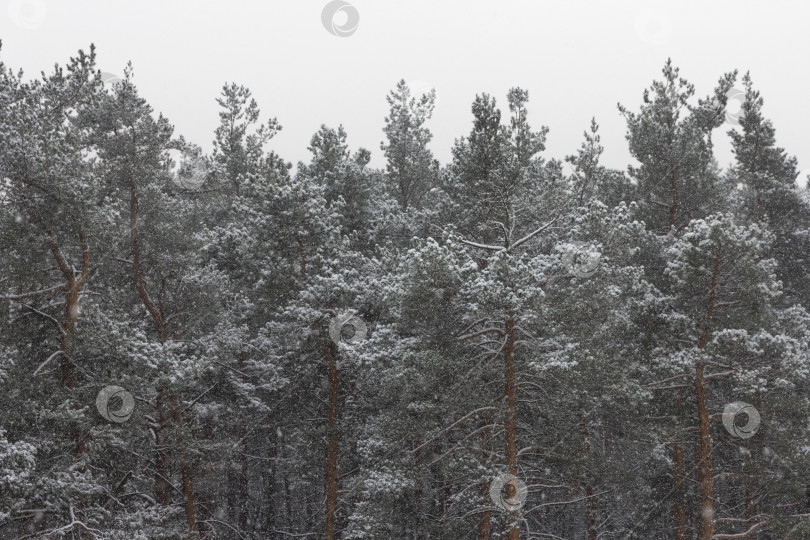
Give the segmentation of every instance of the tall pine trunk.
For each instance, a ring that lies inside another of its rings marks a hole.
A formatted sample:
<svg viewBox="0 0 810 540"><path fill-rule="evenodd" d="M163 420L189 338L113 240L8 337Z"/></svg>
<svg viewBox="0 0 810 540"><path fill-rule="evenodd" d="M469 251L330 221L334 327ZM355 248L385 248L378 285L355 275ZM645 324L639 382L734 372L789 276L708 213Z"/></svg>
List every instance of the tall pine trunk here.
<svg viewBox="0 0 810 540"><path fill-rule="evenodd" d="M747 474L745 477L745 514L746 524L750 525L755 515L754 494L754 479L753 474ZM750 540L754 538L753 533L744 535L744 540ZM750 469L752 466L750 456L748 457L748 463Z"/></svg>
<svg viewBox="0 0 810 540"><path fill-rule="evenodd" d="M424 533L424 516L429 514L426 507L424 475L422 471L424 464L420 447L423 441L421 435L417 435L414 445L417 449L414 455L415 467L414 466L415 473L418 477L415 495L415 521L413 528L413 533L416 540L426 540Z"/></svg>
<svg viewBox="0 0 810 540"><path fill-rule="evenodd" d="M130 232L133 256L133 277L139 298L153 320L161 345L168 341L168 323L162 308L155 305L149 296L143 276L141 260L141 241L138 224L139 212L139 203L134 180L130 180ZM163 406L168 403L171 409L171 417L178 431L182 430L182 413L177 406L178 396L168 393L167 388L159 388L156 405L158 409L158 425L156 429L155 462L156 466L155 485L156 498L167 505L170 500L168 493L168 481L169 471L166 446L159 433L165 426L164 421L168 419L162 414ZM194 504L193 481L192 472L185 455L182 438L178 441L180 449L180 462L182 489L184 500L184 511L189 530L189 538L197 538L197 531Z"/></svg>
<svg viewBox="0 0 810 540"><path fill-rule="evenodd" d="M168 447L163 434L168 419L166 413L167 389L162 385L157 389L156 404L157 417L154 428L155 442L155 470L154 485L155 497L158 503L165 506L171 503L171 497L168 480L169 472L169 466Z"/></svg>
<svg viewBox="0 0 810 540"><path fill-rule="evenodd" d="M483 446L481 454L480 462L484 470L488 468L488 461L487 457L489 448L489 438L491 434L491 428L487 427L492 423L492 419L488 413L484 413L483 419L485 426L481 435L481 441ZM491 515L490 511L485 511L480 515L478 525L478 540L489 540L491 535ZM489 505L490 501L489 487L488 482L482 482L480 490L482 499L485 505Z"/></svg>
<svg viewBox="0 0 810 540"><path fill-rule="evenodd" d="M586 504L586 540L597 540L596 521L596 504L594 494L594 475L587 466L591 452L590 441L586 420L584 415L580 415L580 425L584 441L583 450L583 460L586 464L585 468L586 480L585 490Z"/></svg>
<svg viewBox="0 0 810 540"><path fill-rule="evenodd" d="M153 320L161 345L166 343L168 335L162 316L150 298L144 281L141 260L141 242L138 225L139 211L139 204L134 181L130 181L130 232L133 257L133 278L139 298ZM155 483L154 488L156 500L163 505L168 505L171 501L168 479L170 475L168 451L163 433L169 418L165 410L168 400L168 389L163 385L158 386L155 406L157 415L155 429Z"/></svg>
<svg viewBox="0 0 810 540"><path fill-rule="evenodd" d="M177 445L180 455L179 457L181 473L182 490L184 498L184 513L189 530L189 539L197 539L197 530L194 499L193 480L191 469L185 451L183 428L183 418L178 397L175 395L171 395L171 408L173 421L178 434L177 439Z"/></svg>
<svg viewBox="0 0 810 540"><path fill-rule="evenodd" d="M77 279L72 268L58 246L51 247L51 252L65 281L64 319L62 336L60 342L60 373L63 386L69 389L74 389L76 380L76 367L70 355L75 322L78 317L78 295L89 272L90 258L89 247L82 229L78 228L78 232L82 253L82 263L80 275Z"/></svg>
<svg viewBox="0 0 810 540"><path fill-rule="evenodd" d="M674 540L685 540L685 530L686 520L685 516L684 489L683 483L684 479L684 464L683 447L677 442L673 448L673 490L674 494L673 513L673 536Z"/></svg>
<svg viewBox="0 0 810 540"><path fill-rule="evenodd" d="M264 469L265 480L264 481L264 521L266 529L274 529L278 527L277 518L278 513L281 506L278 501L277 479L278 459L278 434L277 430L271 429L269 439L268 455L270 466ZM268 413L267 418L267 426L274 426L274 419L272 413Z"/></svg>
<svg viewBox="0 0 810 540"><path fill-rule="evenodd" d="M51 248L51 252L62 275L65 280L64 321L61 327L62 334L60 341L60 377L63 387L69 390L74 390L76 382L76 365L71 356L72 340L76 320L78 316L78 294L89 272L90 256L89 248L82 229L78 228L78 232L82 253L82 268L78 279L61 250L55 243ZM89 434L78 425L73 425L70 430L70 435L73 445L72 454L75 461L83 460L88 451L87 438ZM84 529L76 529L71 532L81 538L87 537ZM86 473L87 469L86 463L76 470L82 474ZM79 501L77 508L84 508L85 502Z"/></svg>
<svg viewBox="0 0 810 540"><path fill-rule="evenodd" d="M675 225L679 202L678 197L678 188L677 179L674 166L670 164L670 178L672 197L672 202L669 211L669 226L671 227Z"/></svg>
<svg viewBox="0 0 810 540"><path fill-rule="evenodd" d="M697 362L694 387L697 404L698 428L698 440L696 462L697 478L700 488L699 540L710 540L714 533L714 511L713 488L712 457L710 425L710 417L707 401L705 371L705 361L700 357ZM717 281L721 259L720 255L721 247L718 245L712 277L705 322L698 341L698 353L702 354L709 336L709 326L714 310L717 293Z"/></svg>
<svg viewBox="0 0 810 540"><path fill-rule="evenodd" d="M505 364L505 413L504 424L506 443L506 464L509 472L512 476L517 477L516 423L516 375L514 354L515 350L515 324L513 319L509 318L505 324L505 335L506 341L504 354ZM513 510L508 513L507 540L519 540L518 510Z"/></svg>
<svg viewBox="0 0 810 540"><path fill-rule="evenodd" d="M249 474L248 460L247 456L248 450L248 443L246 439L246 428L244 425L242 428L243 435L242 450L240 457L240 469L238 479L238 495L237 500L239 501L238 522L240 529L246 530L248 525L249 510L248 506L249 498L248 482Z"/></svg>
<svg viewBox="0 0 810 540"><path fill-rule="evenodd" d="M478 525L478 540L490 540L491 532L491 513L487 510L480 515ZM481 489L481 494L482 498L489 498L489 490L487 484L482 484Z"/></svg>
<svg viewBox="0 0 810 540"><path fill-rule="evenodd" d="M90 254L89 247L82 229L78 228L78 232L82 253L82 265L78 279L59 247L55 245L51 247L51 252L61 273L65 280L64 319L60 344L60 378L63 387L69 390L75 389L76 379L76 366L71 355L72 339L75 326L75 322L78 317L78 296L88 274L90 262ZM71 430L71 436L73 443L73 455L78 461L88 452L87 435L79 426L74 426ZM87 467L81 467L81 473L85 472Z"/></svg>
<svg viewBox="0 0 810 540"><path fill-rule="evenodd" d="M597 540L596 521L594 489L592 483L590 481L586 484L585 493L587 499L586 522L586 530L587 540Z"/></svg>
<svg viewBox="0 0 810 540"><path fill-rule="evenodd" d="M697 466L698 480L700 488L700 495L699 540L710 540L713 535L714 528L713 487L712 458L711 443L709 425L709 416L705 386L705 364L701 361L697 367L695 382L695 389L697 401L698 427Z"/></svg>
<svg viewBox="0 0 810 540"><path fill-rule="evenodd" d="M320 330L324 355L326 360L328 372L328 392L326 409L327 421L327 443L325 452L324 471L325 505L325 540L334 540L335 535L338 479L338 445L337 434L338 394L338 373L334 351L332 346L327 340L325 329L321 323Z"/></svg>
<svg viewBox="0 0 810 540"><path fill-rule="evenodd" d="M685 506L684 470L685 471L683 447L678 439L673 446L673 540L685 540L686 515ZM678 395L676 401L678 408L682 406L682 397Z"/></svg>

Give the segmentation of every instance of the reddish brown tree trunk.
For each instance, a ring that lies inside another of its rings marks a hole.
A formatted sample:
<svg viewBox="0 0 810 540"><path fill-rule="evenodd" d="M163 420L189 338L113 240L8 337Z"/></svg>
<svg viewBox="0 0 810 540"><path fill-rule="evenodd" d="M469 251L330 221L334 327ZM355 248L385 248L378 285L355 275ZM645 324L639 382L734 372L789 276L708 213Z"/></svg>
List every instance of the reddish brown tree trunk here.
<svg viewBox="0 0 810 540"><path fill-rule="evenodd" d="M491 515L490 511L485 511L480 515L478 526L478 540L490 540L491 534ZM482 497L488 497L489 490L487 485L483 485L481 490L482 494Z"/></svg>
<svg viewBox="0 0 810 540"><path fill-rule="evenodd" d="M130 225L131 241L133 252L133 272L136 289L141 300L154 322L159 337L160 343L165 343L168 338L168 331L163 316L149 297L143 277L143 272L141 262L141 243L138 226L138 219L139 205L135 185L133 181L130 185Z"/></svg>
<svg viewBox="0 0 810 540"><path fill-rule="evenodd" d="M697 468L701 499L699 536L699 540L710 540L713 535L714 526L713 505L713 481L711 444L709 424L709 416L705 386L705 365L701 361L697 367L697 371L695 379L695 390L697 401L698 425L698 432L699 436L697 458Z"/></svg>
<svg viewBox="0 0 810 540"><path fill-rule="evenodd" d="M180 454L180 463L182 487L184 498L184 513L189 529L189 539L197 538L197 531L195 509L192 472L186 455L184 450L183 423L182 412L180 409L179 399L174 395L170 398L171 402L172 415L173 421L178 433L177 444Z"/></svg>
<svg viewBox="0 0 810 540"><path fill-rule="evenodd" d="M139 214L139 205L135 182L130 181L130 231L133 256L133 277L139 298L153 320L161 344L165 344L168 338L168 325L161 309L156 306L149 296L143 275L141 245L138 222ZM158 416L158 424L156 428L155 463L156 467L155 484L156 499L162 504L169 504L170 500L168 485L169 469L168 450L161 433L168 419L164 413L164 408L168 401L171 405L171 414L179 431L183 427L177 420L182 420L182 414L176 406L177 396L169 395L167 389L160 387L156 404ZM181 456L181 472L182 488L185 501L185 513L191 537L196 537L196 522L194 511L193 483L190 469L185 459ZM179 444L183 456L182 443Z"/></svg>
<svg viewBox="0 0 810 540"><path fill-rule="evenodd" d="M478 540L489 540L491 535L491 512L487 510L480 515L478 523ZM485 504L490 505L489 485L486 481L480 485L480 491L481 497Z"/></svg>
<svg viewBox="0 0 810 540"><path fill-rule="evenodd" d="M698 428L697 465L696 469L700 488L699 540L710 540L714 533L714 522L712 456L710 426L710 417L707 401L705 373L705 362L700 358L696 365L695 388L695 393L697 404ZM701 355L709 336L709 323L713 314L717 293L717 281L721 260L720 253L722 247L718 245L711 283L705 325L698 340L698 350Z"/></svg>
<svg viewBox="0 0 810 540"><path fill-rule="evenodd" d="M70 355L70 351L72 344L72 338L75 322L78 316L78 295L89 272L90 258L90 253L88 244L81 228L79 228L78 232L82 253L82 265L80 275L77 279L72 268L59 248L55 245L51 248L51 252L61 273L65 280L64 322L62 326L62 336L60 342L60 373L63 386L69 389L74 389L76 380L76 367Z"/></svg>
<svg viewBox="0 0 810 540"><path fill-rule="evenodd" d="M184 513L189 529L189 539L197 539L197 532L195 511L192 474L189 465L185 459L181 459L181 477L185 502L184 507Z"/></svg>
<svg viewBox="0 0 810 540"><path fill-rule="evenodd" d="M505 365L505 412L504 425L506 441L505 449L506 463L509 473L516 477L518 472L517 465L516 434L516 375L514 355L515 351L515 335L514 320L510 318L505 322L505 335L506 341L504 353ZM518 510L509 511L507 540L519 540Z"/></svg>
<svg viewBox="0 0 810 540"><path fill-rule="evenodd" d="M60 376L63 386L70 390L75 389L76 377L76 366L71 356L72 340L76 320L78 316L78 295L89 272L90 256L89 247L82 229L78 228L78 232L82 253L82 265L80 275L77 279L73 269L59 247L54 244L51 248L51 252L62 275L65 280L65 291L63 323L61 327L62 334L60 342ZM70 434L73 444L72 457L78 462L85 458L88 451L87 439L89 434L78 425L73 425L70 430ZM84 530L76 529L72 534L77 534L79 539L87 536ZM87 501L81 500L76 503L78 509L84 509ZM76 469L83 475L87 470L86 463Z"/></svg>
<svg viewBox="0 0 810 540"><path fill-rule="evenodd" d="M587 500L586 523L586 532L587 540L597 540L596 521L594 489L590 481L585 488L585 492Z"/></svg>
<svg viewBox="0 0 810 540"><path fill-rule="evenodd" d="M338 372L335 357L332 346L328 343L324 326L320 324L320 331L325 359L327 363L328 373L328 391L326 411L327 419L327 444L325 452L324 473L325 501L325 540L334 540L335 535L338 479L338 448L337 429L336 425L338 412Z"/></svg>
<svg viewBox="0 0 810 540"><path fill-rule="evenodd" d="M76 366L71 355L72 339L75 323L78 316L78 295L89 271L90 255L88 244L81 228L78 228L78 234L82 251L82 267L80 275L77 279L72 268L58 246L52 246L51 252L65 280L65 293L62 335L60 342L60 378L64 387L71 390L75 388L76 378ZM81 460L88 450L87 441L87 433L75 425L71 430L71 437L73 441L73 455L76 460ZM79 470L83 473L86 472L86 466L82 466Z"/></svg>

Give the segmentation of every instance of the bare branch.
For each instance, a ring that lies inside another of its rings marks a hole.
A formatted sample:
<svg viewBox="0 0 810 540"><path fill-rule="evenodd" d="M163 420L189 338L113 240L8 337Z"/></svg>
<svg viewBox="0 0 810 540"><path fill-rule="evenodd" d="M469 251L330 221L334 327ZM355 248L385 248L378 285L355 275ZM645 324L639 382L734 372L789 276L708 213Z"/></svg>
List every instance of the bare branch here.
<svg viewBox="0 0 810 540"><path fill-rule="evenodd" d="M64 351L58 350L51 355L42 363L38 367L33 374L33 376L37 376L39 373L51 360L60 355L63 355L70 360L70 358L66 355Z"/></svg>
<svg viewBox="0 0 810 540"><path fill-rule="evenodd" d="M61 284L49 288L17 295L0 296L0 300L20 301L25 299L30 298L47 295L51 293L65 290L65 285Z"/></svg>
<svg viewBox="0 0 810 540"><path fill-rule="evenodd" d="M525 236L514 243L507 248L507 251L510 251L518 247L532 238L541 232L545 230L555 223L559 218L558 214L553 220Z"/></svg>
<svg viewBox="0 0 810 540"><path fill-rule="evenodd" d="M497 411L497 407L482 407L471 412L441 431L435 436L413 450L407 452L411 454L414 454L436 441L439 437L453 429L468 419L482 412L489 411Z"/></svg>

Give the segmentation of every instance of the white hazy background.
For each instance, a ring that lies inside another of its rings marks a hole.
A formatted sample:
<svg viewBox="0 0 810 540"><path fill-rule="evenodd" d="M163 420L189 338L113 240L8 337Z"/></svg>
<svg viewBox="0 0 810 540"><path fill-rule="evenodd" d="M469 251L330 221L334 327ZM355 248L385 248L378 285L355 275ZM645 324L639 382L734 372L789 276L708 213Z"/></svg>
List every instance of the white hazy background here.
<svg viewBox="0 0 810 540"><path fill-rule="evenodd" d="M477 0L350 0L360 17L356 31L344 38L329 33L320 19L327 0L269 0L261 1L141 0L132 2L45 0L0 0L0 60L32 78L96 44L99 70L120 75L131 60L140 94L174 123L175 131L209 151L218 120L216 100L225 81L249 86L262 111L262 118L277 117L284 128L269 146L290 162L309 161L308 141L321 124L346 127L351 148L365 147L372 151L372 166L385 166L380 147L388 93L401 78L421 90L432 87L437 91L436 111L429 125L435 135L431 148L442 164L449 163L453 140L469 132L472 117L470 107L476 93L491 93L506 113L506 91L515 85L529 90L529 120L535 128L550 126L545 157L561 159L577 150L592 116L600 123L605 165L624 170L631 161L624 138L626 127L616 103L638 110L644 89L659 77L668 56L694 86L698 97L709 95L723 72L739 69L740 77L748 70L765 101L764 114L774 122L778 144L797 157L802 180L810 173L810 145L806 133L810 122L809 23L810 3L746 1L620 2ZM725 126L715 132L716 156L722 167L733 160ZM334 23L345 24L346 12L337 12Z"/></svg>

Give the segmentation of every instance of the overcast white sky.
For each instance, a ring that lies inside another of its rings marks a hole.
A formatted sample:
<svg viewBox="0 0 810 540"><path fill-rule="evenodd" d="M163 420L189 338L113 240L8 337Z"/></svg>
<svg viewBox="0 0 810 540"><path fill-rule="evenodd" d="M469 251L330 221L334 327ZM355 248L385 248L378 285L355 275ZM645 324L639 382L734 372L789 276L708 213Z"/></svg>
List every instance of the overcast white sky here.
<svg viewBox="0 0 810 540"><path fill-rule="evenodd" d="M765 100L765 114L775 123L778 143L797 157L804 174L810 173L809 102L810 2L721 1L641 2L422 0L349 0L360 20L353 34L341 37L331 34L321 22L326 0L211 1L207 0L139 0L134 2L90 0L0 0L1 60L31 77L95 43L100 70L119 74L130 60L141 95L173 122L177 132L209 151L218 120L216 100L224 81L241 83L252 89L265 117L276 116L284 128L270 146L288 161L309 160L308 140L321 124L345 126L352 149L363 146L372 151L372 166L384 165L379 147L387 105L385 97L400 78L437 90L437 107L430 125L434 133L432 149L441 163L448 163L453 139L470 131L470 106L476 93L491 92L505 110L507 89L517 85L530 91L530 123L551 127L544 156L560 158L575 152L593 115L600 122L607 166L625 169L630 160L625 139L625 124L616 107L618 101L637 110L643 90L657 77L669 56L702 97L710 93L722 73L732 70L749 71ZM716 154L722 166L732 159L724 127L716 132ZM347 23L348 9L334 15L337 26Z"/></svg>

